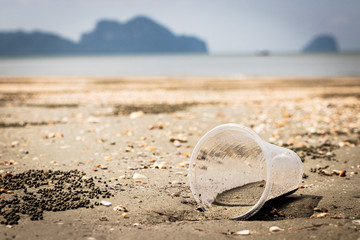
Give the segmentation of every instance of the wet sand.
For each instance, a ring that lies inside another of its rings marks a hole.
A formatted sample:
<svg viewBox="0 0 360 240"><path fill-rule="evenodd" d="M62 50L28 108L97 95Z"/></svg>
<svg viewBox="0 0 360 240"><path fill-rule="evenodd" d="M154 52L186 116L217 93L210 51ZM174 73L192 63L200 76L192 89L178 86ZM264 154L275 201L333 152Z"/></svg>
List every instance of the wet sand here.
<svg viewBox="0 0 360 240"><path fill-rule="evenodd" d="M101 178L105 181L113 197L105 198L113 204L109 207L102 205L56 212L44 211L43 220L31 221L29 216L21 215L18 225L0 225L0 239L169 239L219 239L238 238L261 239L358 239L360 235L360 169L360 141L359 137L360 115L360 78L307 79L295 78L255 78L240 80L225 79L161 78L146 79L142 78L113 79L89 78L18 78L0 77L0 174L12 173L17 174L31 169L68 171L75 169L86 172L86 176ZM191 193L187 176L189 157L196 143L202 135L215 126L229 122L241 124L251 128L267 141L295 150L303 160L305 172L302 188L291 195L269 201L257 214L247 221L233 221L219 215L216 219L209 213L200 211ZM242 230L250 230L250 235L241 237L230 234ZM278 226L285 231L269 233L270 226ZM127 218L122 210L113 211L117 205L127 208ZM140 178L132 179L135 173L145 175ZM0 196L11 197L11 193L2 192ZM100 203L102 197L90 201Z"/></svg>

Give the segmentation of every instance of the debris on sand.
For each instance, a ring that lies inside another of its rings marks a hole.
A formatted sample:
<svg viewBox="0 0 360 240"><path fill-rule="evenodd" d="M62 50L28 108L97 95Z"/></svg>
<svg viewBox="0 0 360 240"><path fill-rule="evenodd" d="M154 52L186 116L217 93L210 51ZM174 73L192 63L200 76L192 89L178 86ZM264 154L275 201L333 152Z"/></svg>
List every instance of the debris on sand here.
<svg viewBox="0 0 360 240"><path fill-rule="evenodd" d="M29 215L31 220L42 220L44 211L62 211L81 208L93 208L94 206L91 200L99 197L108 198L113 195L107 190L100 189L100 187L96 185L93 177L83 179L86 174L77 170L64 171L42 170L29 170L25 172L16 174L9 174L3 175L0 179L0 185L4 190L0 192L1 199L0 204L0 224L11 225L18 224L22 214ZM7 195L2 196L5 191ZM96 201L94 205L99 205Z"/></svg>

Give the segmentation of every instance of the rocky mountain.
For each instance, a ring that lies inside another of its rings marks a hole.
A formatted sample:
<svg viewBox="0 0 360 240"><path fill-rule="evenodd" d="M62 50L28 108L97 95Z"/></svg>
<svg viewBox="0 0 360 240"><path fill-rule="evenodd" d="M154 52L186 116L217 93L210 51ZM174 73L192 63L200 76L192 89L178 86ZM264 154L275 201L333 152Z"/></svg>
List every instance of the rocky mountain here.
<svg viewBox="0 0 360 240"><path fill-rule="evenodd" d="M309 53L314 53L318 52L319 53L334 52L338 52L339 50L338 44L336 38L333 36L323 34L325 35L321 35L317 36L313 39L303 48L302 52Z"/></svg>
<svg viewBox="0 0 360 240"><path fill-rule="evenodd" d="M43 32L35 32L27 33L22 31L12 32L0 32L0 55L7 56L34 55L80 54L125 54L158 53L207 53L207 48L206 43L202 40L193 36L175 35L170 30L149 18L140 16L133 19L125 23L109 20L102 20L98 22L94 30L83 34L79 42L75 42L61 37L57 35Z"/></svg>
<svg viewBox="0 0 360 240"><path fill-rule="evenodd" d="M82 51L88 53L165 53L188 52L192 52L207 53L207 48L205 42L197 38L189 36L177 36L168 29L148 18L144 17L137 17L123 24L119 22L104 20L98 22L95 29L88 33L83 34L79 44Z"/></svg>

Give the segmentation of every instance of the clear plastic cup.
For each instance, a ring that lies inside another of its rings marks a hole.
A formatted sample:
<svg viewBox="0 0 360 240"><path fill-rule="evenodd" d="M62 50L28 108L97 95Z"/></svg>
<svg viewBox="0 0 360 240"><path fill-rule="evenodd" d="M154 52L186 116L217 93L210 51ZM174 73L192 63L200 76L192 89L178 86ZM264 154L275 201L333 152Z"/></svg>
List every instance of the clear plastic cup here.
<svg viewBox="0 0 360 240"><path fill-rule="evenodd" d="M259 210L267 200L295 191L301 185L303 170L302 161L295 152L263 141L258 135L248 128L237 124L224 124L213 129L204 135L199 141L195 147L190 160L189 173L189 179L192 193L197 203L214 216L228 217L237 220L249 218Z"/></svg>

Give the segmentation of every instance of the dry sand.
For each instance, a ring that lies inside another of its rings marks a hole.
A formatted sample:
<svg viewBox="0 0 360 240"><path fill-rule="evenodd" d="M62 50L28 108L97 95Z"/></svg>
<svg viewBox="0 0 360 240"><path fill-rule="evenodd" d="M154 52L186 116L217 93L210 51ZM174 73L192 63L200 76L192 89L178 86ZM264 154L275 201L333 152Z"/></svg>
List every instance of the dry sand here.
<svg viewBox="0 0 360 240"><path fill-rule="evenodd" d="M221 239L236 238L259 239L360 239L360 141L359 137L360 117L360 78L309 79L291 78L257 78L240 80L222 79L165 78L143 79L45 78L19 78L1 77L0 82L0 172L2 176L8 172L19 173L30 169L65 170L77 169L83 171L89 176L98 176L106 180L114 196L106 200L112 203L111 207L101 206L56 212L44 212L44 220L31 221L28 216L22 216L18 225L0 225L0 239ZM294 149L303 158L305 173L302 188L292 195L270 201L257 214L247 221L233 221L220 216L215 220L207 219L207 213L199 211L190 191L187 175L187 164L191 152L196 143L205 132L221 123L238 123L251 128L267 141ZM121 216L125 212L112 210L117 205L125 206L129 210L127 219ZM230 233L250 229L250 236L235 236ZM270 226L278 226L285 231L269 233ZM136 173L146 175L145 179L135 180L131 177ZM346 171L346 176L340 177L333 170ZM117 183L121 185L124 191L116 190Z"/></svg>

